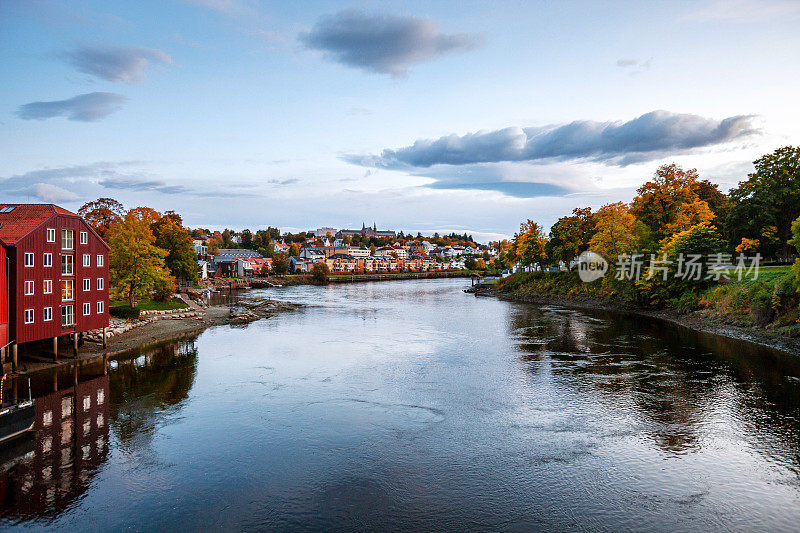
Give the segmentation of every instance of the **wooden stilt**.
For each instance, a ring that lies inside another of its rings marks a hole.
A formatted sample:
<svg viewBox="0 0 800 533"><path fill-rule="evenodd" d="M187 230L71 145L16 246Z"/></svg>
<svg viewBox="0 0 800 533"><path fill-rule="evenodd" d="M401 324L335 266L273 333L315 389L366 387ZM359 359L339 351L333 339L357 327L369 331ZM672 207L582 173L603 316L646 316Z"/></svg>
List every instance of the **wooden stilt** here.
<svg viewBox="0 0 800 533"><path fill-rule="evenodd" d="M18 369L18 348L16 343L15 342L12 346L12 368L15 373Z"/></svg>
<svg viewBox="0 0 800 533"><path fill-rule="evenodd" d="M77 358L78 350L78 342L79 338L78 335L80 335L77 332L73 333L73 348L74 354Z"/></svg>
<svg viewBox="0 0 800 533"><path fill-rule="evenodd" d="M105 349L107 346L106 327L103 327L102 330L102 347Z"/></svg>
<svg viewBox="0 0 800 533"><path fill-rule="evenodd" d="M58 357L58 337L53 337L53 361L57 363Z"/></svg>

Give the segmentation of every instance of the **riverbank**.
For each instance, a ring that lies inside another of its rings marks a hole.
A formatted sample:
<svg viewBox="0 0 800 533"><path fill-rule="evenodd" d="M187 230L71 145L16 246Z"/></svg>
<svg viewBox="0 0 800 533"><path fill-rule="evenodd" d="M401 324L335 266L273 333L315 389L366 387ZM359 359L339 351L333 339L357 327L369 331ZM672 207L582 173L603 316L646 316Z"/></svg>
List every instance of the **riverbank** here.
<svg viewBox="0 0 800 533"><path fill-rule="evenodd" d="M500 291L497 284L480 284L465 291L480 296L490 296L509 301L542 305L552 305L574 309L608 311L645 317L661 320L697 331L745 341L797 355L800 355L800 337L787 336L784 332L754 326L748 327L726 323L706 310L683 312L673 309L656 309L644 307L631 302L618 299L614 300L574 295L561 295L542 292L534 294L520 290L508 291Z"/></svg>
<svg viewBox="0 0 800 533"><path fill-rule="evenodd" d="M27 357L22 353L20 358L18 374L26 374L65 366L82 365L99 360L111 359L134 350L144 349L152 345L167 341L198 334L211 327L223 325L242 325L264 318L268 318L280 313L297 310L301 305L287 302L263 299L241 300L231 305L215 305L196 308L193 313L186 313L186 317L150 321L108 338L104 349L100 343L86 342L78 351L77 357L73 356L70 348L60 351L58 361L48 361L52 356L52 351L44 355L34 354ZM139 321L131 320L130 324L135 324Z"/></svg>

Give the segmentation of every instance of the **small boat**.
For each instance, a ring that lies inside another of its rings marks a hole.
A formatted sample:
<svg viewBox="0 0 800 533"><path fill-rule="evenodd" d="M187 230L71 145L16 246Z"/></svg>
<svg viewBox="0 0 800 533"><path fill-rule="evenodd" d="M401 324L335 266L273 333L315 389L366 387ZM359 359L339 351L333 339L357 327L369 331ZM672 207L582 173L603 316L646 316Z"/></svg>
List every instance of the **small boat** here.
<svg viewBox="0 0 800 533"><path fill-rule="evenodd" d="M29 396L28 400L16 403L3 403L2 390L2 385L0 385L0 443L10 440L32 429L35 421L35 405L30 392L30 379L29 382ZM5 381L6 376L3 376L2 381Z"/></svg>

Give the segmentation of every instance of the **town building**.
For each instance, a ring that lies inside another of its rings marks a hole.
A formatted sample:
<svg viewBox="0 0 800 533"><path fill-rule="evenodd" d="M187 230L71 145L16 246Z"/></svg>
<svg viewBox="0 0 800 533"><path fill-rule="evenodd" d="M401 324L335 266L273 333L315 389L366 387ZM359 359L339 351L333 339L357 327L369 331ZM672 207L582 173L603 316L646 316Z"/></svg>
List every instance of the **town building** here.
<svg viewBox="0 0 800 533"><path fill-rule="evenodd" d="M107 327L109 321L108 308L109 303L108 246L87 222L78 215L52 204L0 204L0 244L3 250L6 275L0 277L0 310L6 310L7 323L1 334L2 361L6 363L8 346L15 355L19 344L53 338L55 353L59 337L70 335L77 347L80 334L87 331Z"/></svg>

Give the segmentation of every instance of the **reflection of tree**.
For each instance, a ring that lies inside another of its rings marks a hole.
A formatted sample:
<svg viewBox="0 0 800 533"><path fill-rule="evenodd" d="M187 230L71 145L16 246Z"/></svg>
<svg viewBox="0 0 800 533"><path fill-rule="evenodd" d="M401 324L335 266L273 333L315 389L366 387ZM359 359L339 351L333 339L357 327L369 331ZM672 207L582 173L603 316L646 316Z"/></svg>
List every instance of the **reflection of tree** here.
<svg viewBox="0 0 800 533"><path fill-rule="evenodd" d="M193 341L166 344L145 353L134 359L120 360L111 377L111 426L122 444L142 435L150 436L166 416L179 410L187 397L196 377L197 351Z"/></svg>
<svg viewBox="0 0 800 533"><path fill-rule="evenodd" d="M531 306L519 306L512 315L510 324L516 335L525 360L533 361L546 358L557 364L549 365L555 379L574 390L593 392L603 404L624 414L634 415L642 421L645 430L659 447L671 453L684 453L698 447L704 423L711 417L720 415L712 411L720 404L725 405L731 416L744 423L767 449L787 449L785 437L790 439L788 450L800 448L800 426L796 417L800 402L800 383L786 379L787 375L800 375L800 360L750 344L700 333L656 320L601 312L581 313L559 310L544 310ZM775 446L775 439L782 441L783 446Z"/></svg>

